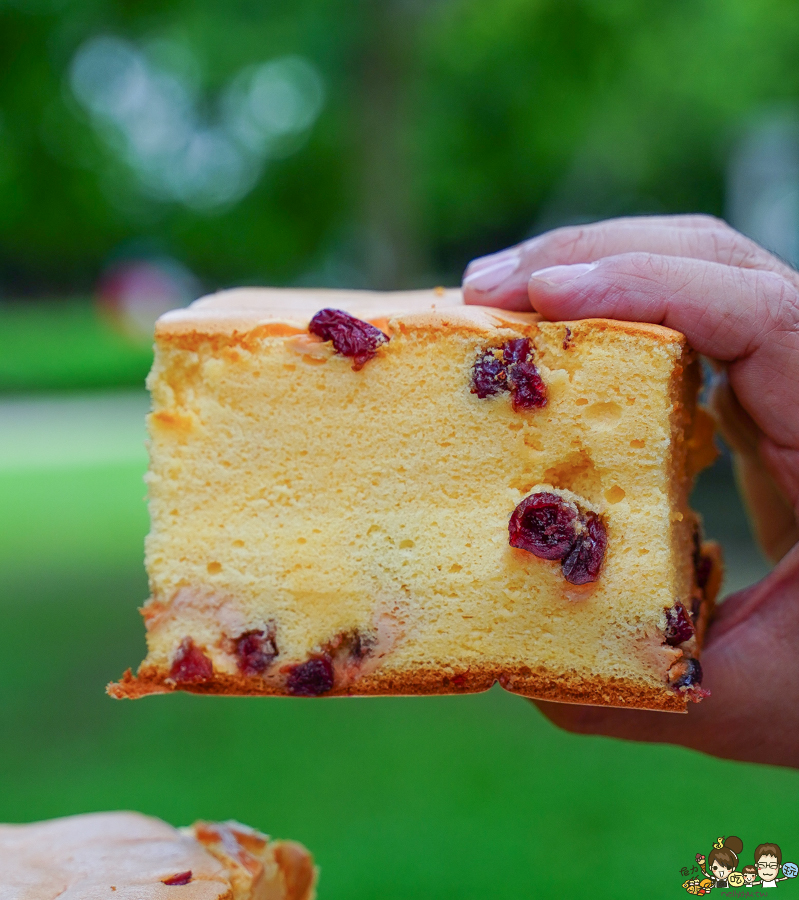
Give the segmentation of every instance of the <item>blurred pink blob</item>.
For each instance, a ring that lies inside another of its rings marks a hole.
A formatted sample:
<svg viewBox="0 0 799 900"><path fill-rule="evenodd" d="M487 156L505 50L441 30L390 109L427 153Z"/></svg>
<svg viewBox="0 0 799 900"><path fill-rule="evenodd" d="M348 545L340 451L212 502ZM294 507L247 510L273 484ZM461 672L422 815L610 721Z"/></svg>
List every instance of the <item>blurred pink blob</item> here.
<svg viewBox="0 0 799 900"><path fill-rule="evenodd" d="M99 281L96 296L99 309L117 330L136 341L147 341L152 340L155 323L158 317L169 310L188 305L200 294L199 282L186 267L171 259L129 259L112 265L104 272Z"/></svg>

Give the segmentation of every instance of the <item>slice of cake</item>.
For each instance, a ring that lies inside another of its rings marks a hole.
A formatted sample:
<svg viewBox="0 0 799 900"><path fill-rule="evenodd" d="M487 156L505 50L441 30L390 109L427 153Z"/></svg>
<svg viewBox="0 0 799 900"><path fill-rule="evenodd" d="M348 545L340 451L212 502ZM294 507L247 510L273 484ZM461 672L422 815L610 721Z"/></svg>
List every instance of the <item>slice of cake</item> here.
<svg viewBox="0 0 799 900"><path fill-rule="evenodd" d="M683 335L661 327L603 320L544 322L535 315L464 306L457 290L388 294L244 289L224 292L162 317L156 328L156 360L148 383L153 397L148 485L152 528L145 551L152 595L143 610L150 652L137 673L108 688L113 697L131 697L179 689L202 693L319 695L426 694L485 690L497 682L512 692L553 700L680 711L703 694L698 652L720 577L717 553L699 540L699 524L687 501L694 476L713 457L712 424L696 404L701 370Z"/></svg>
<svg viewBox="0 0 799 900"><path fill-rule="evenodd" d="M126 900L302 900L314 899L317 873L311 855L300 843L276 841L240 823L197 823L190 828L177 830L161 820L130 812L88 814L23 825L0 825L0 897L20 900L86 900L115 897Z"/></svg>

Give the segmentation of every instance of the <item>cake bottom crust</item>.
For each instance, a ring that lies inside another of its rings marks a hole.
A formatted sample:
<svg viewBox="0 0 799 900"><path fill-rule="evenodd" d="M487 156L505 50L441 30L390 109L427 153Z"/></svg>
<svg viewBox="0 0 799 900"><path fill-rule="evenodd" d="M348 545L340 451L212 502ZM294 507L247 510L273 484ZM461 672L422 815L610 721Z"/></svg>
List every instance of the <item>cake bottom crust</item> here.
<svg viewBox="0 0 799 900"><path fill-rule="evenodd" d="M668 687L658 688L625 679L603 678L599 676L582 676L576 673L554 673L525 666L507 667L474 666L463 670L419 667L402 671L371 673L352 683L333 688L321 696L409 696L484 692L497 683L510 692L534 699L571 703L678 712L686 712L688 700L687 696ZM142 666L135 677L129 668L119 682L110 684L107 689L108 694L119 699L134 699L151 694L166 693L179 690L194 693L239 696L290 696L286 692L260 678L216 673L209 679L199 682L177 684L169 679L166 671L154 666Z"/></svg>

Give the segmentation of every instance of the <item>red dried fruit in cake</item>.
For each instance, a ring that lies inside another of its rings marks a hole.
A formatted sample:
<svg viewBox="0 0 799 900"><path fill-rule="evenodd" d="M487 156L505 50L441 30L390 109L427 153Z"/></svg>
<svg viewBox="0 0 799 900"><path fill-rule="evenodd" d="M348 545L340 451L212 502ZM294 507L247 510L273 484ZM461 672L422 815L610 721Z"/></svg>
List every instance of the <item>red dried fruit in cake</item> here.
<svg viewBox="0 0 799 900"><path fill-rule="evenodd" d="M337 353L353 358L353 369L357 371L367 362L375 356L379 346L389 341L389 337L374 326L343 311L334 309L323 309L312 318L309 325L309 332L327 341L331 341Z"/></svg>
<svg viewBox="0 0 799 900"><path fill-rule="evenodd" d="M472 368L472 393L476 393L480 399L505 391L510 391L513 409L516 411L540 408L547 404L546 387L532 359L530 340L526 338L519 338L508 341L500 348L502 356L497 356L494 350L488 349L478 357Z"/></svg>
<svg viewBox="0 0 799 900"><path fill-rule="evenodd" d="M558 495L546 492L540 492L529 495L517 506L512 515L509 524L509 542L512 547L528 551L540 558L552 560L563 559L573 546L576 538L577 508Z"/></svg>
<svg viewBox="0 0 799 900"><path fill-rule="evenodd" d="M674 664L670 672L670 684L673 689L681 691L695 688L702 684L703 673L701 665L697 659L686 657Z"/></svg>
<svg viewBox="0 0 799 900"><path fill-rule="evenodd" d="M286 684L288 692L294 696L305 696L309 697L318 696L332 689L334 682L332 661L326 657L317 657L295 666L290 670Z"/></svg>
<svg viewBox="0 0 799 900"><path fill-rule="evenodd" d="M176 683L199 683L213 678L213 666L211 661L194 643L191 637L186 637L182 641L174 658L170 669L169 678Z"/></svg>
<svg viewBox="0 0 799 900"><path fill-rule="evenodd" d="M529 338L509 340L503 347L503 357L508 367L508 382L511 393L512 405L515 411L538 408L542 408L547 403L546 388L534 363Z"/></svg>
<svg viewBox="0 0 799 900"><path fill-rule="evenodd" d="M509 369L509 379L511 386L511 392L512 406L515 411L541 408L547 405L546 387L535 365L531 362L518 362Z"/></svg>
<svg viewBox="0 0 799 900"><path fill-rule="evenodd" d="M530 340L526 338L520 338L511 340L505 343L502 348L503 356L505 364L509 366L521 362L527 361L530 354Z"/></svg>
<svg viewBox="0 0 799 900"><path fill-rule="evenodd" d="M475 362L472 369L472 387L471 392L477 394L478 398L484 399L507 389L507 374L505 364L490 351L485 351Z"/></svg>
<svg viewBox="0 0 799 900"><path fill-rule="evenodd" d="M547 492L537 492L524 499L516 508L511 516L509 524L509 542L511 546L528 551L541 558L561 561L562 572L567 581L577 586L596 581L603 561L607 544L607 535L605 527L599 516L592 512L583 512L574 504L555 494Z"/></svg>
<svg viewBox="0 0 799 900"><path fill-rule="evenodd" d="M276 644L274 629L268 631L254 630L245 633L235 640L235 647L239 670L246 675L258 675L263 673L278 655L278 649Z"/></svg>
<svg viewBox="0 0 799 900"><path fill-rule="evenodd" d="M562 562L562 569L565 579L576 586L596 581L603 562L607 544L607 535L605 527L600 518L595 513L589 512L581 516L583 528L574 545Z"/></svg>
<svg viewBox="0 0 799 900"><path fill-rule="evenodd" d="M665 633L666 643L672 646L676 646L688 640L694 635L695 631L693 622L689 614L682 603L678 603L671 608L666 610L666 619L667 621Z"/></svg>
<svg viewBox="0 0 799 900"><path fill-rule="evenodd" d="M192 870L187 870L189 871L182 872L162 880L162 884L170 886L182 886L190 883L192 879Z"/></svg>

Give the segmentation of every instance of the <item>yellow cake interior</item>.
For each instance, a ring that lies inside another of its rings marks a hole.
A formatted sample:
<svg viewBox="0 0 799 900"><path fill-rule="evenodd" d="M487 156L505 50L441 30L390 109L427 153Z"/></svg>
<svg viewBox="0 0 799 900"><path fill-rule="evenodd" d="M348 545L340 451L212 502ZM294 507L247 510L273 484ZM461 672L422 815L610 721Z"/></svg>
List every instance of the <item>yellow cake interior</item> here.
<svg viewBox="0 0 799 900"><path fill-rule="evenodd" d="M323 651L343 635L368 635L374 651L359 669L344 665L337 674L337 693L421 692L479 672L523 693L566 699L679 709L686 702L667 687L669 667L686 652L696 653L696 638L680 649L664 644L665 611L679 600L689 605L694 580L691 556L695 518L687 503L697 461L707 455L709 434L694 432L698 366L683 337L667 329L598 320L564 323L445 305L434 312L374 316L391 338L361 370L296 324L209 325L206 320L162 327L150 381L154 409L149 419L151 466L147 479L152 527L145 549L152 596L145 610L149 652L143 670L164 677L177 649L188 636L208 656L219 676L240 677L231 641L252 629L271 629L279 655L260 679L265 692L279 691L288 667ZM600 514L609 535L605 560L597 582L579 587L565 581L558 564L508 546L508 518L524 496L546 488ZM470 391L472 365L485 347L528 336L549 398L545 408L516 412L506 394L482 399Z"/></svg>

